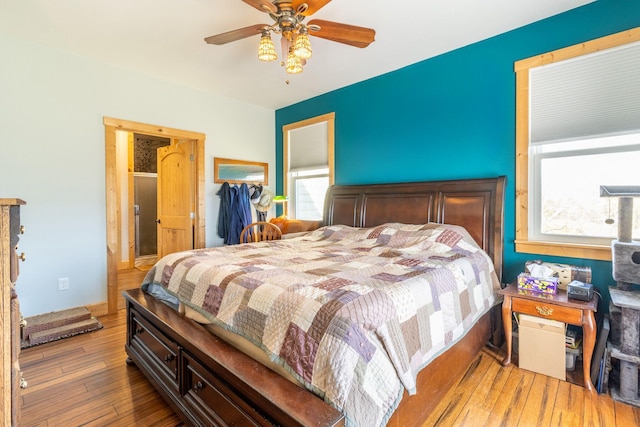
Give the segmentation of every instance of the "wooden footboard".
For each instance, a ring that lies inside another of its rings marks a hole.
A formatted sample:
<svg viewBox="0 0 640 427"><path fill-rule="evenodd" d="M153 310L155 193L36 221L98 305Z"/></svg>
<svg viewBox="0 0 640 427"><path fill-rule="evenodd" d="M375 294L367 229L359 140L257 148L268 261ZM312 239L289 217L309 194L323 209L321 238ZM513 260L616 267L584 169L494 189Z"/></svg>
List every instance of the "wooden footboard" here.
<svg viewBox="0 0 640 427"><path fill-rule="evenodd" d="M127 339L125 348L131 362L133 362L188 425L203 426L224 426L228 425L249 426L344 426L344 419L341 413L314 395L283 378L214 336L199 325L138 289L123 292L127 311Z"/></svg>

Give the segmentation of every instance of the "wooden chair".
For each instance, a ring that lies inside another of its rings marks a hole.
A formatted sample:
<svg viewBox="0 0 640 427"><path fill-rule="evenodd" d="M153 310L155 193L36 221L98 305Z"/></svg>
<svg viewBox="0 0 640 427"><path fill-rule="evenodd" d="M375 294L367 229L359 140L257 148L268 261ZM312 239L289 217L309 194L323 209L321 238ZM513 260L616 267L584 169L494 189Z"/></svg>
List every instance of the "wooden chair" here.
<svg viewBox="0 0 640 427"><path fill-rule="evenodd" d="M261 222L255 222L248 225L242 230L240 238L241 243L257 242L261 241L278 240L282 238L282 233L279 227L269 222L259 221Z"/></svg>

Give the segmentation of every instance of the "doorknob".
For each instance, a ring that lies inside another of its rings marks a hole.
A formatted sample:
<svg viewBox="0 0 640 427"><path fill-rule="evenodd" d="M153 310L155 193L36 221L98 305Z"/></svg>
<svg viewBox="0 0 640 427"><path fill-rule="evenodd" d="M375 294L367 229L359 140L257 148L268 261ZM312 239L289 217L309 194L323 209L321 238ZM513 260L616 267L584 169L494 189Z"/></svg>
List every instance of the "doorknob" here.
<svg viewBox="0 0 640 427"><path fill-rule="evenodd" d="M160 219L156 219L155 221L158 225L159 223L160 225L161 221Z"/></svg>

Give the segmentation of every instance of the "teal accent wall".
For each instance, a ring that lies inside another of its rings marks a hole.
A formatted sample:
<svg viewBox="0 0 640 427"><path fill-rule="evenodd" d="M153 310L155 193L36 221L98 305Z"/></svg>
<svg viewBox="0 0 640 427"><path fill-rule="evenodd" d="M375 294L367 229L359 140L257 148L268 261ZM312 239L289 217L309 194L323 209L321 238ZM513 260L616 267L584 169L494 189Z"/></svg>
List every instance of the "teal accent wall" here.
<svg viewBox="0 0 640 427"><path fill-rule="evenodd" d="M613 284L610 262L574 259L515 253L515 76L513 65L515 61L640 26L640 0L600 0L587 5L375 78L334 91L276 111L276 147L277 193L282 193L282 125L335 111L335 160L336 184L356 184L506 176L504 279L509 280L522 270L526 260L535 259L591 266L594 280L608 301L607 286Z"/></svg>

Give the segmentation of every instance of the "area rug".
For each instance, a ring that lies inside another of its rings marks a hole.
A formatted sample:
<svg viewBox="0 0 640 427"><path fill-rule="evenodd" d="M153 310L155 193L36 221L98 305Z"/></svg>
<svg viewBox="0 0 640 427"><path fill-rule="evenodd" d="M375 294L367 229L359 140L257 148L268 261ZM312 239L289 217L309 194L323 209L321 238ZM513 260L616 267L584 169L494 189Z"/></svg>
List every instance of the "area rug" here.
<svg viewBox="0 0 640 427"><path fill-rule="evenodd" d="M61 311L47 313L31 317L25 318L26 324L22 329L21 348L26 348L97 330L102 328L103 326L96 318L92 317L88 309L84 307L79 307Z"/></svg>

